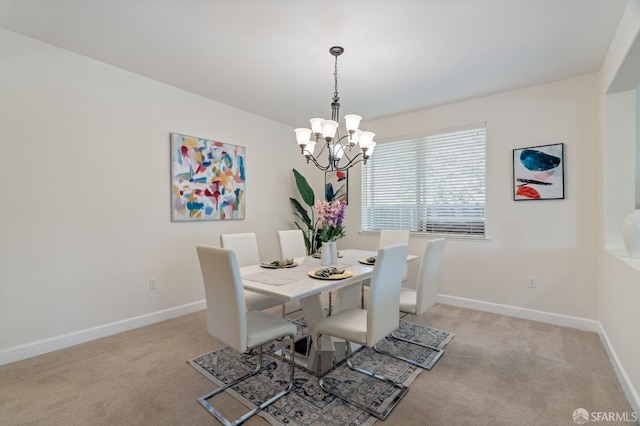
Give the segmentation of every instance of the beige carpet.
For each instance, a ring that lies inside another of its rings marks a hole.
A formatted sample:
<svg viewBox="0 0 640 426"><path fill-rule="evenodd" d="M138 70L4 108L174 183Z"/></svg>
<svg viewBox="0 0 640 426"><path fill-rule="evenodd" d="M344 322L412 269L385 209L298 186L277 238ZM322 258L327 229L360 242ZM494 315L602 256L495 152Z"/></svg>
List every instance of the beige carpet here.
<svg viewBox="0 0 640 426"><path fill-rule="evenodd" d="M421 317L407 316L406 320L453 332L457 335L447 346L445 353L432 370L423 372L413 383L407 395L385 421L375 423L385 425L575 425L571 415L576 408L584 408L588 411L632 412L615 376L599 337L592 333L445 305L436 305ZM134 330L23 361L0 367L0 425L214 425L218 422L196 402L196 398L212 389L212 383L189 365L186 360L222 346L207 335L204 311ZM244 409L240 404L227 395L221 395L216 401L232 416ZM268 425L264 419L254 416L246 425Z"/></svg>

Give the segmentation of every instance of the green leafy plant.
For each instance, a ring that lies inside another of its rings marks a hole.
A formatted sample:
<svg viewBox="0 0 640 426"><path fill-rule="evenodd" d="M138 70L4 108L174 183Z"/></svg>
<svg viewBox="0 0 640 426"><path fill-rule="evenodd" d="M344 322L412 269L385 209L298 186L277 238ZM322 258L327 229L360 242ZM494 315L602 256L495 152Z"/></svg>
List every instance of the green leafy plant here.
<svg viewBox="0 0 640 426"><path fill-rule="evenodd" d="M315 196L313 190L304 176L299 173L296 169L292 169L295 179L297 188L303 201L310 209L310 213L296 198L290 197L290 201L294 209L294 215L300 220L295 222L296 227L303 232L307 254L310 255L317 251L321 243L318 237L317 221L313 207L315 203Z"/></svg>
<svg viewBox="0 0 640 426"><path fill-rule="evenodd" d="M292 169L295 178L297 189L301 196L303 203L310 208L309 212L296 198L290 197L291 203L294 209L294 215L299 219L300 223L298 221L294 222L297 228L303 231L308 256L320 250L323 239L320 232L327 227L320 227L320 217L316 218L315 199L315 195L313 190L304 176L295 169ZM342 195L346 189L344 184L339 187L336 192L330 183L325 185L325 197L326 203L331 203ZM341 214L344 215L344 208ZM344 235L343 232L340 237Z"/></svg>

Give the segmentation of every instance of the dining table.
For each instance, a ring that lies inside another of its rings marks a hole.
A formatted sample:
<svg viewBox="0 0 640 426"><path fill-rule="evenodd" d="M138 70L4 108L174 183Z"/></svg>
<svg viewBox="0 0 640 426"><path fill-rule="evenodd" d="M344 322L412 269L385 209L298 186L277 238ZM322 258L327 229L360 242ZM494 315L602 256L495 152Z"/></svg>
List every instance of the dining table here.
<svg viewBox="0 0 640 426"><path fill-rule="evenodd" d="M378 252L355 249L339 250L337 264L330 266L346 273L339 276L320 277L314 273L319 269L328 267L321 265L321 260L312 256L294 258L291 264L280 266L275 262L266 262L256 265L245 266L240 268L244 289L289 301L298 301L301 305L307 327L311 337L315 336L315 325L326 316L321 299L322 293L337 291L335 312L348 308L355 308L359 307L361 282L372 277L375 264L370 261ZM328 336L322 338L322 372L331 367L334 359L343 359L345 350L344 343ZM295 362L313 373L317 372L317 344L312 340L311 348L305 353L296 355ZM407 261L415 260L418 256L408 255Z"/></svg>

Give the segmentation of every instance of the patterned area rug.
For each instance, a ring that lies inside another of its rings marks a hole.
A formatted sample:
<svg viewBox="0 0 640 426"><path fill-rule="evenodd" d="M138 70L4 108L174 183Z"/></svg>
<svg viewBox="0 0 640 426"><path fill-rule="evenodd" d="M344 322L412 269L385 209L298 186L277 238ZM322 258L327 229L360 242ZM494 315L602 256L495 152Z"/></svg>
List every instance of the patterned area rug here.
<svg viewBox="0 0 640 426"><path fill-rule="evenodd" d="M290 393L262 411L260 415L273 425L372 425L377 419L365 412L321 390L314 375L302 368L296 368L294 387ZM275 393L274 383L285 384L289 374L289 363L274 352L287 345L282 342L274 342L264 347L263 371L227 391L248 407L254 407ZM395 388L385 383L349 369L344 362L339 364L326 377L324 382L378 410L384 409L385 404L392 399ZM227 347L211 352L188 361L194 368L217 384L230 382L248 372L250 365L255 365L259 359L257 353L241 354ZM422 370L410 364L376 352L372 349L363 348L352 357L353 363L408 385L418 376ZM401 320L396 335L439 348L444 347L454 337L454 333L438 330ZM438 355L438 351L406 344L388 337L378 346L389 352L401 352L404 356L426 364ZM299 325L299 335L304 335L306 328ZM215 397L210 402L215 406Z"/></svg>

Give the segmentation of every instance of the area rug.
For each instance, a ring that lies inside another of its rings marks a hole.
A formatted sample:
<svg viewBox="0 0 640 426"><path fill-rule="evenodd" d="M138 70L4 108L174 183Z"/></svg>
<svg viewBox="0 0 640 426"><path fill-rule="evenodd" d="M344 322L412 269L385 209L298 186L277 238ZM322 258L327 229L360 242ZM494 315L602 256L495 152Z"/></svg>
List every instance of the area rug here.
<svg viewBox="0 0 640 426"><path fill-rule="evenodd" d="M296 368L294 387L290 393L258 413L273 425L290 425L294 426L311 425L372 425L377 419L365 412L321 390L314 375L302 368ZM248 407L254 407L275 393L274 383L284 385L288 379L290 364L274 353L286 346L285 342L275 342L264 347L263 372L226 391ZM345 363L340 363L326 376L325 383L377 410L382 410L397 389L385 383L349 369ZM249 371L249 366L258 363L257 353L241 354L227 347L208 353L188 361L196 370L217 384L228 383ZM378 372L408 386L423 370L410 364L376 352L372 349L363 348L352 357L353 364ZM396 335L442 349L453 337L454 333L446 332L401 320ZM406 357L425 363L439 352L426 348L415 347L408 348L406 343L387 338L379 344L388 352L400 351ZM303 320L299 326L298 334L303 336L306 330ZM215 407L215 397L211 402Z"/></svg>

